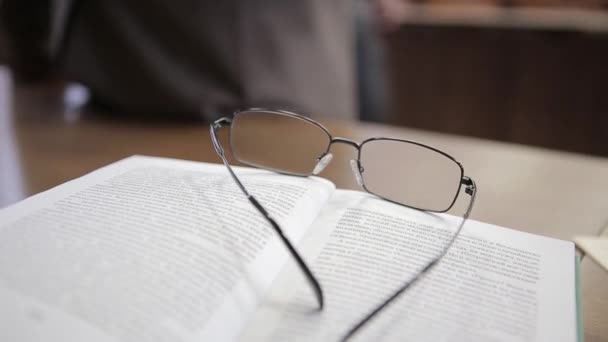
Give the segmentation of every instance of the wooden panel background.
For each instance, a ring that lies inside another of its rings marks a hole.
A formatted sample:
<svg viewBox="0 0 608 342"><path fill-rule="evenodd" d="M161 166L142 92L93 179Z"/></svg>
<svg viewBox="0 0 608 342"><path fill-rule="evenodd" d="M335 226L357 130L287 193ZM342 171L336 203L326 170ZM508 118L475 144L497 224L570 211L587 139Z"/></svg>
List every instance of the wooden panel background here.
<svg viewBox="0 0 608 342"><path fill-rule="evenodd" d="M392 87L393 110L392 123L445 132L468 135L599 155L608 156L608 97L606 84L608 80L608 34L504 28L484 28L416 25L410 24L387 36L389 77Z"/></svg>

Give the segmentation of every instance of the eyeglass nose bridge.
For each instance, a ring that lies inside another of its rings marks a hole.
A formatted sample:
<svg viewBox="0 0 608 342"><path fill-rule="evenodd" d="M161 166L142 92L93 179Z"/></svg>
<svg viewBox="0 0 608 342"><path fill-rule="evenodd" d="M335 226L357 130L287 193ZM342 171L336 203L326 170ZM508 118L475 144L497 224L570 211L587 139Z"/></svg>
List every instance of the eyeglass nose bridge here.
<svg viewBox="0 0 608 342"><path fill-rule="evenodd" d="M332 138L329 145L331 146L332 144L336 143L340 143L352 146L353 147L358 150L360 150L361 145L355 141L349 139L338 137L332 137Z"/></svg>
<svg viewBox="0 0 608 342"><path fill-rule="evenodd" d="M327 165L331 162L333 158L333 154L329 151L332 144L337 143L341 143L349 145L356 148L359 152L360 146L357 142L344 138L336 137L331 139L328 147L326 152L317 158L317 163L314 168L312 172L313 175L317 175L325 169ZM360 172L358 170L355 174L357 181L360 185L362 184ZM357 169L362 171L362 168L358 167ZM357 164L358 166L358 161L355 161Z"/></svg>
<svg viewBox="0 0 608 342"><path fill-rule="evenodd" d="M360 162L357 158L350 161L350 165L354 176L359 186L365 187L363 178L362 176L363 168L360 164ZM361 144L355 141L349 139L338 137L332 137L329 146L335 143L339 143L348 145L355 148L359 153L361 148Z"/></svg>

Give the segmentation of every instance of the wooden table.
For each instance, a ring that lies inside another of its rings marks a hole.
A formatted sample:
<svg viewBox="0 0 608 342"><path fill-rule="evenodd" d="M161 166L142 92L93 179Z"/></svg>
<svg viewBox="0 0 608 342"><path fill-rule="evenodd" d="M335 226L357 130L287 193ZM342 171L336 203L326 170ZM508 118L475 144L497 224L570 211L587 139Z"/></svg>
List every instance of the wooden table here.
<svg viewBox="0 0 608 342"><path fill-rule="evenodd" d="M0 68L0 207L74 178L121 158L134 154L142 154L214 162L220 162L211 146L207 124L200 122L180 122L127 119L65 106L61 99L60 87L16 89L10 84L6 71ZM476 180L479 188L478 198L472 217L478 220L539 234L570 240L574 235L593 235L608 234L608 159L430 132L350 121L346 122L324 122L335 135L360 141L369 136L399 137L423 142L439 148L454 156L464 165L465 173ZM608 274L588 258L583 258L582 273L584 316L586 341L608 341ZM359 189L349 167L348 160L353 158L355 151L347 146L337 145L333 151L335 158L323 175L336 183L338 187ZM273 132L278 135L289 132Z"/></svg>

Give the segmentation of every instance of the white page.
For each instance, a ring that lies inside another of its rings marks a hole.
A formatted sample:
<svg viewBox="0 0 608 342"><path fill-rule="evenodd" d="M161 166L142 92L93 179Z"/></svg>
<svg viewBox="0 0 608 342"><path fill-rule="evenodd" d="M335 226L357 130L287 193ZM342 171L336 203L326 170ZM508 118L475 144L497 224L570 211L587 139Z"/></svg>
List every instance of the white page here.
<svg viewBox="0 0 608 342"><path fill-rule="evenodd" d="M0 341L85 341L132 341L223 340L235 337L265 291L289 257L284 246L271 228L238 190L223 165L209 164L138 156L123 160L0 211ZM296 244L334 189L330 182L316 178L288 177L253 169L237 168L237 172L250 190L284 228L286 235Z"/></svg>
<svg viewBox="0 0 608 342"><path fill-rule="evenodd" d="M576 341L576 332L574 247L573 243L520 232L469 220L453 247L442 261L355 336L355 340L436 341ZM427 249L431 243L423 241L411 233L419 229L407 228L408 224L442 227L455 218L447 215L429 215L389 203L364 193L337 190L301 242L307 260L313 260L313 270L319 278L326 297L326 308L321 312L314 310L314 299L292 267L287 267L277 279L265 301L241 336L241 340L312 341L338 341L349 328L410 277L408 266L415 259L414 242ZM377 239L375 248L359 248L364 234L366 242ZM411 246L387 253L386 241L395 246ZM395 222L403 222L403 231L396 230ZM365 234L360 232L366 228L371 229Z"/></svg>

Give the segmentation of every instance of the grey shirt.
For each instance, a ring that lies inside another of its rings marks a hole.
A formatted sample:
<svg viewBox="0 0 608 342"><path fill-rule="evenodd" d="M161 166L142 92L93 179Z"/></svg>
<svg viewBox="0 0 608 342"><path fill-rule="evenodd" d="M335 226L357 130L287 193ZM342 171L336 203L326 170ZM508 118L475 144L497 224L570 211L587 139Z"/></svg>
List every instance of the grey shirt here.
<svg viewBox="0 0 608 342"><path fill-rule="evenodd" d="M95 100L118 111L156 115L183 116L200 116L211 119L239 108L254 107L281 108L315 116L342 118L356 117L353 45L353 4L347 0L226 0L218 1L202 0L172 1L158 0L88 1L75 1L67 26L61 29L61 48L57 55L61 71L69 78L80 82L89 87Z"/></svg>

